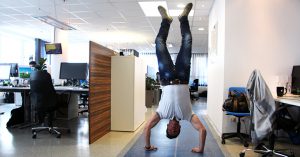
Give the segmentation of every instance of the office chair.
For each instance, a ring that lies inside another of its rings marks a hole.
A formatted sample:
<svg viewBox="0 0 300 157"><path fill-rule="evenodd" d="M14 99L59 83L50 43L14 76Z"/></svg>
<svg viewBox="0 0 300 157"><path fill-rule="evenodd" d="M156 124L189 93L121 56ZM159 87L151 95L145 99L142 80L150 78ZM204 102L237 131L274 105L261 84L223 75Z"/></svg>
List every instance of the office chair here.
<svg viewBox="0 0 300 157"><path fill-rule="evenodd" d="M190 87L190 98L192 99L196 99L196 101L199 97L198 89L199 83L199 79L195 79L194 78L193 83ZM196 97L195 95L196 92Z"/></svg>
<svg viewBox="0 0 300 157"><path fill-rule="evenodd" d="M249 146L248 142L247 142L250 136L248 134L242 133L241 132L241 118L245 117L250 116L250 112L243 113L239 112L235 112L225 111L226 113L224 114L234 116L238 118L237 124L237 128L236 132L228 133L223 133L221 139L222 137L221 143L224 144L225 144L225 139L227 139L237 137L240 139L244 146L244 147L248 147ZM230 92L236 91L238 93L242 93L246 94L246 88L244 87L230 87L229 89L229 93Z"/></svg>
<svg viewBox="0 0 300 157"><path fill-rule="evenodd" d="M240 153L240 157L244 157L246 152L252 150L256 153L262 154L263 157L276 155L274 156L289 157L294 157L293 152L286 154L281 151L274 149L275 137L274 130L280 128L276 128L276 115L279 111L276 108L275 101L268 87L263 78L258 70L254 70L251 75L247 84L247 97L249 100L251 116L251 137L254 144L254 149L245 149ZM269 146L267 146L261 141L265 138L268 138Z"/></svg>
<svg viewBox="0 0 300 157"><path fill-rule="evenodd" d="M79 96L82 102L82 103L79 104L79 109L80 109L78 113L79 114L83 114L84 112L88 112L88 99L89 95L87 94L80 94L80 96Z"/></svg>
<svg viewBox="0 0 300 157"><path fill-rule="evenodd" d="M45 130L48 130L50 134L54 134L58 135L55 137L59 138L61 137L61 133L57 130L66 130L70 133L70 129L66 128L62 128L54 127L52 121L53 123L53 116L54 112L58 109L57 103L57 99L56 92L53 86L52 81L50 74L46 71L35 71L31 73L30 78L30 98L32 106L34 106L39 122L43 125L40 127L36 127L32 128L32 138L36 138L38 132ZM44 122L46 115L48 119L48 126L44 126Z"/></svg>

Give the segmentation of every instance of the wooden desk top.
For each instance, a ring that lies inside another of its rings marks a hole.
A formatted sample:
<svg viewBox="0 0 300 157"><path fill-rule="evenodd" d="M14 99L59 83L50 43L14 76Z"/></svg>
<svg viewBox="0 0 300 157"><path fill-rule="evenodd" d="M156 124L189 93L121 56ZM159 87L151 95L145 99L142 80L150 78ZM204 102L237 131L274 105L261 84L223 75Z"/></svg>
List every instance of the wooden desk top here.
<svg viewBox="0 0 300 157"><path fill-rule="evenodd" d="M89 88L74 87L68 86L56 86L54 87L57 92L80 92L78 93L84 92L88 92L89 90ZM29 91L30 89L30 87L18 87L4 86L0 86L0 92L20 92Z"/></svg>

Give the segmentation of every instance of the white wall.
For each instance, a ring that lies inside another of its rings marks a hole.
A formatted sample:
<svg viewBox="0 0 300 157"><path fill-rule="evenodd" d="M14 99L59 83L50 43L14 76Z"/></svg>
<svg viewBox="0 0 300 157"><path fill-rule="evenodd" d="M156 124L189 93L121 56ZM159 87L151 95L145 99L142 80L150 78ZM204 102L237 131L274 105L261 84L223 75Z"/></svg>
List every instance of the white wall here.
<svg viewBox="0 0 300 157"><path fill-rule="evenodd" d="M241 1L235 0L226 0L225 24L225 39L224 72L224 80L220 79L224 87L214 87L211 82L213 75L210 75L209 79L208 98L208 109L214 109L221 108L221 104L214 104L215 100L209 100L212 99L216 99L211 95L216 95L216 93L224 92L225 97L226 92L230 86L246 86L250 74L254 69L258 69L262 74L270 89L274 96L276 95L276 87L278 83L278 78L286 78L284 79L280 79L281 83L285 83L287 79L291 74L292 66L295 65L300 65L300 49L299 45L300 37L300 22L299 18L300 12L300 0L245 0ZM224 116L223 125L223 132L234 131L236 125L228 120L228 116ZM219 121L211 120L218 128L222 127ZM219 114L209 111L209 117ZM215 93L210 93L212 89L214 91L219 91ZM221 2L216 1L217 4ZM214 88L210 89L212 85Z"/></svg>
<svg viewBox="0 0 300 157"><path fill-rule="evenodd" d="M84 63L88 63L89 61L89 42L87 39L86 41L82 40L81 42L75 42L71 40L72 36L71 31L65 31L57 29L56 28L54 42L61 43L63 53L60 55L51 55L51 62L50 69L52 78L55 80L55 84L61 84L62 80L59 79L60 69L60 63L63 62Z"/></svg>
<svg viewBox="0 0 300 157"><path fill-rule="evenodd" d="M62 47L62 51L63 53L59 55L51 55L51 76L53 80L54 78L55 84L59 84L62 82L59 80L60 64L62 62L66 62L69 55L67 52L68 52L68 31L64 31L59 29L56 29L54 33L55 33L55 38L53 42L60 43L61 43Z"/></svg>
<svg viewBox="0 0 300 157"><path fill-rule="evenodd" d="M226 70L225 80L230 80L238 85L245 85L253 69L259 69L269 86L273 94L276 94L277 76L290 76L293 65L300 64L300 52L299 48L300 30L300 22L299 18L300 12L300 1L296 0L266 0L262 1L258 0L244 0L243 2L231 1L227 1L226 6L226 39L225 72ZM233 84L226 82L225 87L231 86ZM238 75L240 77L234 77Z"/></svg>
<svg viewBox="0 0 300 157"><path fill-rule="evenodd" d="M276 96L276 87L279 80L281 84L285 84L289 80L286 78L290 77L293 65L300 65L300 51L299 47L300 35L300 22L299 18L300 12L300 0L248 0L238 1L226 0L226 14L225 67L225 80L224 85L226 90L231 86L246 86L248 80L251 72L255 69L259 69L274 96ZM224 124L229 122L224 117L223 126L223 132L233 131L236 128Z"/></svg>
<svg viewBox="0 0 300 157"><path fill-rule="evenodd" d="M216 47L217 51L214 54L210 53L212 51L210 46L209 54L208 59L208 89L207 108L207 112L209 120L211 121L216 130L219 135L222 131L222 117L223 119L222 105L224 98L224 52L225 40L224 42L225 36L225 0L215 0L215 2L209 16L209 32L212 31L217 22L217 37L218 43ZM210 33L209 34L209 45L212 45L211 40L212 37Z"/></svg>

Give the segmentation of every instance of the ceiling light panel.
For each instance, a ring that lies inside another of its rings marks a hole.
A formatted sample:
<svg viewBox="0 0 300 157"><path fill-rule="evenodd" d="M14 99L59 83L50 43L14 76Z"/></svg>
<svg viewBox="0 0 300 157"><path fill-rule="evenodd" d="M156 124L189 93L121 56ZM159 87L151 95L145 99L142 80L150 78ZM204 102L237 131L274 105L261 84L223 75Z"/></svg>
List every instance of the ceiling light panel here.
<svg viewBox="0 0 300 157"><path fill-rule="evenodd" d="M169 10L170 17L171 16L178 16L184 11L182 10ZM194 10L191 10L189 14L189 16L193 16L194 14Z"/></svg>
<svg viewBox="0 0 300 157"><path fill-rule="evenodd" d="M181 3L177 5L177 7L182 9L186 6L185 5Z"/></svg>
<svg viewBox="0 0 300 157"><path fill-rule="evenodd" d="M53 26L60 29L65 30L76 30L75 28L67 24L52 17L48 16L36 16L33 18L35 18L43 22Z"/></svg>
<svg viewBox="0 0 300 157"><path fill-rule="evenodd" d="M162 6L168 10L166 1L151 1L149 2L138 2L143 11L146 17L147 16L152 17L159 16L160 16L160 15L157 8L158 8L159 5Z"/></svg>

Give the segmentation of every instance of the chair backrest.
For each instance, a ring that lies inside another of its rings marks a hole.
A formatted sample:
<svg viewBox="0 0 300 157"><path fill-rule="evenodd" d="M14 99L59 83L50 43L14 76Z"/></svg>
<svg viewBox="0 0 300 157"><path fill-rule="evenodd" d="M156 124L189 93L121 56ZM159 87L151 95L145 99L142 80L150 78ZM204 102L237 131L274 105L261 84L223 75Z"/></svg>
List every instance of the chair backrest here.
<svg viewBox="0 0 300 157"><path fill-rule="evenodd" d="M235 94L237 94L238 97L240 93L242 93L246 95L247 90L246 87L230 87L228 90L228 92L235 92ZM229 93L228 94L229 96Z"/></svg>
<svg viewBox="0 0 300 157"><path fill-rule="evenodd" d="M193 79L193 83L190 88L192 90L198 91L199 81L199 79L195 79L194 81Z"/></svg>
<svg viewBox="0 0 300 157"><path fill-rule="evenodd" d="M54 110L56 106L56 94L52 81L51 77L49 73L45 71L34 71L30 76L30 91L31 103L35 106L37 110L43 110L45 111L50 110Z"/></svg>

